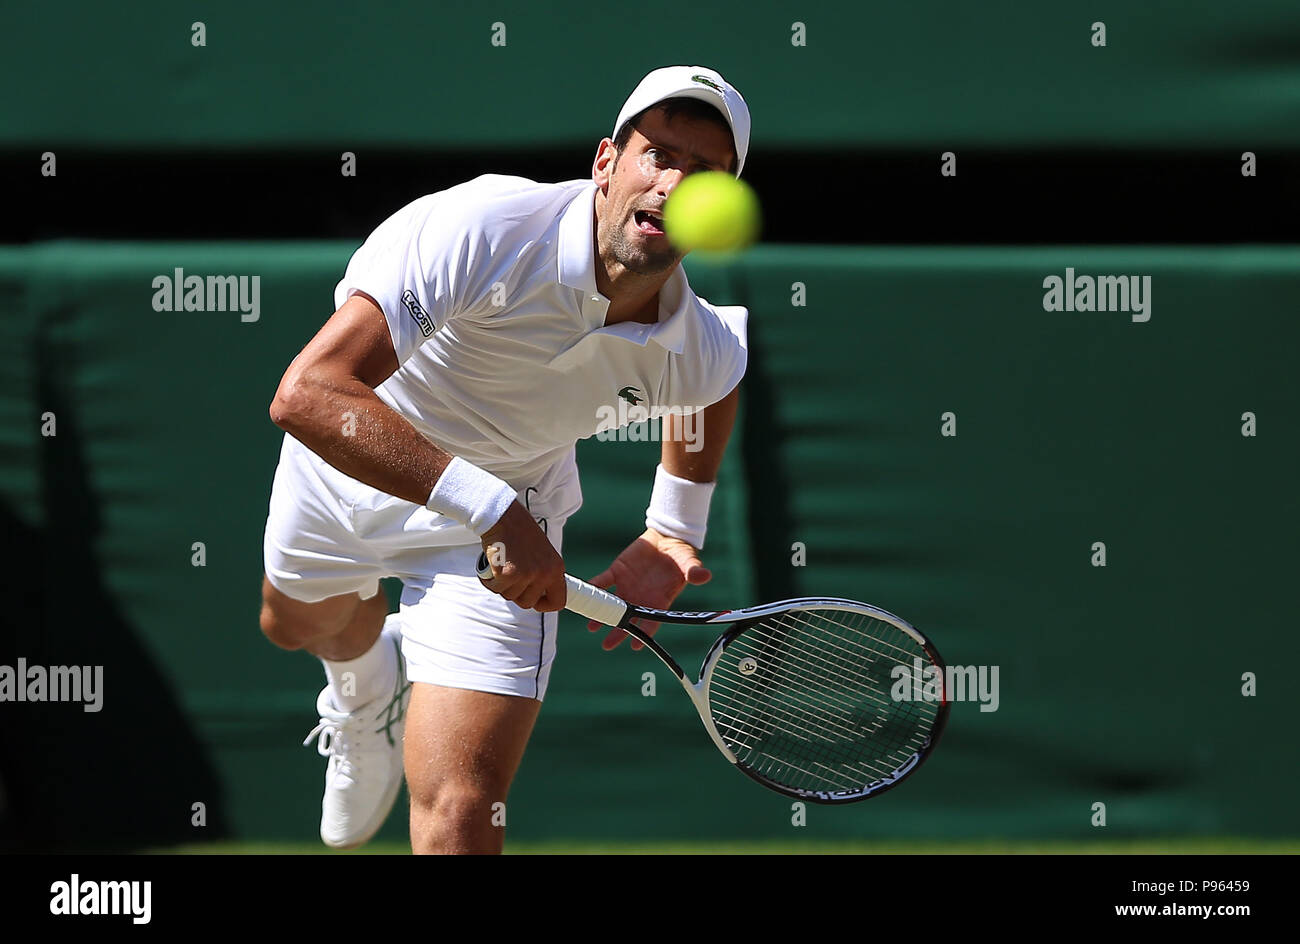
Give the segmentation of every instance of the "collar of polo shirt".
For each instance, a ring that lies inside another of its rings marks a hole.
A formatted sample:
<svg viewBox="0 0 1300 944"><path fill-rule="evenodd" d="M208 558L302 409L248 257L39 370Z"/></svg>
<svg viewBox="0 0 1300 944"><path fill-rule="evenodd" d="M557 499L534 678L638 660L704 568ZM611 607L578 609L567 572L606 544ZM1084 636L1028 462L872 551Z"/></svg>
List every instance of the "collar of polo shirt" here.
<svg viewBox="0 0 1300 944"><path fill-rule="evenodd" d="M603 325L609 302L597 289L595 271L594 203L597 186L593 181L572 200L562 213L558 228L557 253L559 283L581 292L582 308L589 329L623 337L643 345L652 340L674 354L683 354L687 319L694 304L694 297L681 266L677 265L660 291L660 321L653 325L627 321L607 327ZM586 304L597 299L600 304Z"/></svg>

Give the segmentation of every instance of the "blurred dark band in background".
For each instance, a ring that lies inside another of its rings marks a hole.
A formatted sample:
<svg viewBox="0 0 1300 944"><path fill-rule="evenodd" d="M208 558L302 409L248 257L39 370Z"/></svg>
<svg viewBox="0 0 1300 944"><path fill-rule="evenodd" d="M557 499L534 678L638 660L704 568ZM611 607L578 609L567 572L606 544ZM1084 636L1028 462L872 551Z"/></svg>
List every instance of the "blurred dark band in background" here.
<svg viewBox="0 0 1300 944"><path fill-rule="evenodd" d="M1257 155L1258 177L1243 177L1241 152L1227 150L1162 151L1093 149L955 152L957 176L943 177L941 151L839 150L814 153L757 148L744 173L763 199L765 242L808 244L1193 244L1290 242L1300 236L1300 151L1284 150ZM588 177L599 136L589 142L522 153L510 150L417 153L376 150L356 153L356 177L340 175L340 154L345 150L145 153L108 153L69 149L58 153L59 176L17 188L0 221L0 241L17 242L59 238L130 239L362 239L382 218L414 199L490 172L552 182ZM35 153L0 154L0 179L35 178L40 164Z"/></svg>

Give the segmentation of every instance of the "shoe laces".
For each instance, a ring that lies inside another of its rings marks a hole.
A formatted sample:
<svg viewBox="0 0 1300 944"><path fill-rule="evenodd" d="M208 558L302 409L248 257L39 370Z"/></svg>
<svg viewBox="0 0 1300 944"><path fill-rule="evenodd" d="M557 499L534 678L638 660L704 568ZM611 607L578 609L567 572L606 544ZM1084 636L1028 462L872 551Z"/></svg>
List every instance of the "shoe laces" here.
<svg viewBox="0 0 1300 944"><path fill-rule="evenodd" d="M344 719L323 717L303 741L303 746L309 746L315 737L318 754L328 759L328 768L332 776L342 777L346 780L356 780L358 768L357 761L361 753L366 750L364 720L356 713ZM371 745L372 749L378 745Z"/></svg>
<svg viewBox="0 0 1300 944"><path fill-rule="evenodd" d="M375 717L372 712L378 701L370 703L348 714L322 715L318 723L301 743L307 747L316 738L318 755L341 762L352 753L390 749L395 744L391 731L393 724L401 721L404 715L406 699L409 695L410 683L400 684L384 710L382 719Z"/></svg>
<svg viewBox="0 0 1300 944"><path fill-rule="evenodd" d="M403 721L412 685L406 677L399 647L398 653L399 670L394 692L384 708L382 718L370 715L370 710L378 704L378 699L349 713L322 714L318 723L303 741L303 746L309 746L313 738L317 739L317 752L323 757L330 758L332 763L344 764L353 746L359 751L376 750L397 746L392 731L393 726ZM335 706L323 702L322 711L327 711ZM377 723L378 727L370 728Z"/></svg>
<svg viewBox="0 0 1300 944"><path fill-rule="evenodd" d="M324 757L331 757L337 753L346 753L348 745L348 738L347 725L336 719L321 717L319 722L302 742L303 746L309 746L313 739L317 739L317 752Z"/></svg>

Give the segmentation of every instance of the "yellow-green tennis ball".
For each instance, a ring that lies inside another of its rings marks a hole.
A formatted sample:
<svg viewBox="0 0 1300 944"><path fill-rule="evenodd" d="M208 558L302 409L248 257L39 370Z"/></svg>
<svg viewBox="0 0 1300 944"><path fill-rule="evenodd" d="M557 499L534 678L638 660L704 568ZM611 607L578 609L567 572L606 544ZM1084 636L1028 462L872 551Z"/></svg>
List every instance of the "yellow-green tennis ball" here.
<svg viewBox="0 0 1300 944"><path fill-rule="evenodd" d="M665 233L674 246L684 252L699 250L718 252L736 251L753 243L758 238L761 222L759 202L752 188L745 182L723 171L706 171L687 175L675 188L665 204L663 215Z"/></svg>

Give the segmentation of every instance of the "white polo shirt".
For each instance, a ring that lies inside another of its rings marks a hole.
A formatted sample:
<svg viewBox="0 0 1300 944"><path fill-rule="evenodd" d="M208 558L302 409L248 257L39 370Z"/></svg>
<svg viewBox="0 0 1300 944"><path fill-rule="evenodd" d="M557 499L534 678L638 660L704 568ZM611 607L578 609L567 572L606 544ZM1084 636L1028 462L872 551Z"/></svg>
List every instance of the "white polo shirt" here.
<svg viewBox="0 0 1300 944"><path fill-rule="evenodd" d="M638 399L643 410L695 410L719 401L737 385L746 369L746 308L710 305L695 295L679 265L661 290L658 324L623 323L604 327L609 301L596 289L594 223L595 183L586 179L546 185L518 177L488 175L412 202L381 224L355 253L335 291L336 309L358 290L376 299L385 314L400 367L376 393L438 446L501 477L521 493L564 463L572 464L574 443L605 428L622 400ZM582 502L575 478L563 495L550 496L546 513L567 518Z"/></svg>

